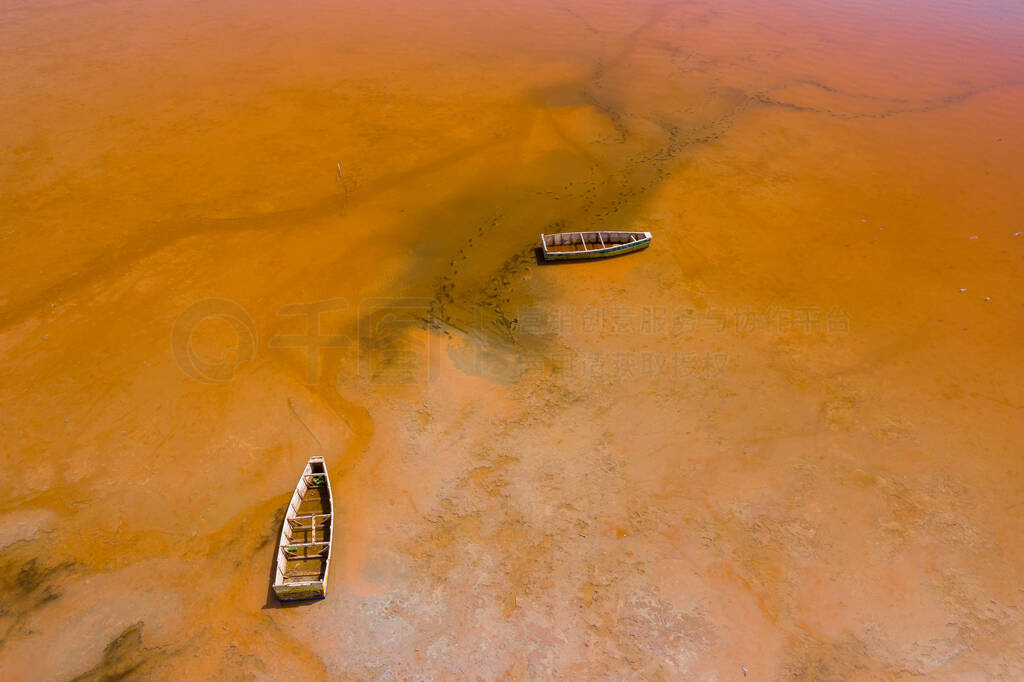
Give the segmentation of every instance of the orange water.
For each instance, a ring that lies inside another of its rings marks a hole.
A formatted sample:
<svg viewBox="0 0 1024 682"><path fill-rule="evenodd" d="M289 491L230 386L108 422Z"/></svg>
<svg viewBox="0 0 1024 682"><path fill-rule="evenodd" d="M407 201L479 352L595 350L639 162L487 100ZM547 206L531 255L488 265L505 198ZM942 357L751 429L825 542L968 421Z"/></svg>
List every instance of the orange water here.
<svg viewBox="0 0 1024 682"><path fill-rule="evenodd" d="M144 677L618 677L720 679L1021 678L1024 667L1021 449L1024 216L1024 10L1012 3L837 2L193 3L9 2L0 7L0 359L0 582L0 671L13 680L132 674ZM267 592L281 512L307 457L326 456L338 505L329 599L282 609ZM651 249L607 262L542 267L533 254L541 232L601 229L652 231Z"/></svg>

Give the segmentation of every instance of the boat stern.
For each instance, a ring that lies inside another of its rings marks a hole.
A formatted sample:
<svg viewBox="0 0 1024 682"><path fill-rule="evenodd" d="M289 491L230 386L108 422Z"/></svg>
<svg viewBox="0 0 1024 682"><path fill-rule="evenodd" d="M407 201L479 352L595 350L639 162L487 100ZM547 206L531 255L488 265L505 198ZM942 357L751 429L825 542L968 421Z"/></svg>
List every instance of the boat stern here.
<svg viewBox="0 0 1024 682"><path fill-rule="evenodd" d="M278 599L283 602L288 601L302 601L322 599L326 598L326 585L321 581L304 583L297 583L275 584L273 588Z"/></svg>

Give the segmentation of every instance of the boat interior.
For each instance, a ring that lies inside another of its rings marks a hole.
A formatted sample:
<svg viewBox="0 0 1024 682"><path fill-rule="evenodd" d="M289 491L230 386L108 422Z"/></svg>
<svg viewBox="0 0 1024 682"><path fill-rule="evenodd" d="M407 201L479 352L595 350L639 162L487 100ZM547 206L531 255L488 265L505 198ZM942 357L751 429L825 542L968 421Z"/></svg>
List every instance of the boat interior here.
<svg viewBox="0 0 1024 682"><path fill-rule="evenodd" d="M315 581L323 579L329 555L332 527L330 491L322 462L311 462L309 472L304 472L297 499L293 499L290 512L286 519L278 566L279 582L290 583Z"/></svg>
<svg viewBox="0 0 1024 682"><path fill-rule="evenodd" d="M647 234L642 232L601 231L599 232L583 232L548 234L543 236L546 249L550 252L569 252L598 250L624 244L641 241L647 239Z"/></svg>

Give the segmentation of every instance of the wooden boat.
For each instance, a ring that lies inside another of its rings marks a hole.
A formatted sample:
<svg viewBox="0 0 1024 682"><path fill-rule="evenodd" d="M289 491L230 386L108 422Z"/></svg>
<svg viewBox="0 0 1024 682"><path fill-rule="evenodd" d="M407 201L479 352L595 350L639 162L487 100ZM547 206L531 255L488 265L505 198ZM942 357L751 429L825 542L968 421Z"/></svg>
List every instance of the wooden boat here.
<svg viewBox="0 0 1024 682"><path fill-rule="evenodd" d="M546 234L541 235L544 260L558 260L591 259L620 255L645 248L650 244L652 237L650 232L598 231Z"/></svg>
<svg viewBox="0 0 1024 682"><path fill-rule="evenodd" d="M325 598L327 589L332 537L333 503L329 478L323 458L318 456L310 458L290 500L279 541L277 563L273 588L280 601L297 601Z"/></svg>

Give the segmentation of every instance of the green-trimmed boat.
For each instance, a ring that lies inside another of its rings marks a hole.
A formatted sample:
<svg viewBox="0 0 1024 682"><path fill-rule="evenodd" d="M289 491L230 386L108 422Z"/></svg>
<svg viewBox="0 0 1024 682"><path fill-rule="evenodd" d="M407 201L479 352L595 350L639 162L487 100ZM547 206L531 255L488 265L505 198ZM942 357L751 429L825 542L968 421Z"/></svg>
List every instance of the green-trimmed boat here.
<svg viewBox="0 0 1024 682"><path fill-rule="evenodd" d="M546 234L540 235L544 259L548 261L594 259L615 256L643 249L649 246L653 235L649 232L598 231L594 232L581 232Z"/></svg>

